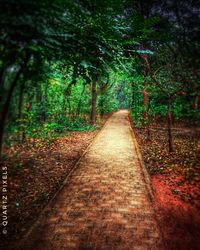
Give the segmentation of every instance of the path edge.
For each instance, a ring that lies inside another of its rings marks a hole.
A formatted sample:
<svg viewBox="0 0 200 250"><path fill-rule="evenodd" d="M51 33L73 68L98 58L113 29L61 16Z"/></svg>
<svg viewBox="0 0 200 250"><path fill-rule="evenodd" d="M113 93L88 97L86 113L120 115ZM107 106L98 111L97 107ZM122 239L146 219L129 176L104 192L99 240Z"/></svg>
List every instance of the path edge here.
<svg viewBox="0 0 200 250"><path fill-rule="evenodd" d="M129 116L130 126L129 124L131 134L136 152L137 156L138 156L138 160L142 174L144 179L145 185L147 189L147 193L149 197L151 204L152 202L154 212L154 216L156 220L160 235L161 239L160 243L162 247L162 250L166 250L167 249L165 244L163 231L159 223L157 222L159 221L157 216L156 209L154 191L154 189L151 183L150 176L145 166L145 164L142 155L140 151L139 145L136 138L133 126L133 122L129 112L128 118Z"/></svg>
<svg viewBox="0 0 200 250"><path fill-rule="evenodd" d="M33 223L24 236L22 236L22 239L18 242L12 246L11 247L13 248L8 248L8 249L24 250L28 248L23 248L23 246L26 246L27 247L28 240L31 234L34 233L34 232L41 223L41 221L45 215L49 210L51 206L63 189L68 183L69 180L72 175L78 167L83 157L84 157L91 147L96 141L100 135L101 133L107 125L107 124L111 117L114 113L105 121L105 122L103 126L101 128L97 133L92 141L86 148L83 152L80 157L75 163L67 175L59 188L41 211L38 216L38 219L34 222Z"/></svg>
<svg viewBox="0 0 200 250"><path fill-rule="evenodd" d="M151 201L152 203L154 200L154 190L152 185L151 182L149 174L145 166L145 164L142 155L140 151L139 145L137 141L133 127L133 124L132 119L129 112L129 114L130 126L130 130L136 152L136 154L137 154L140 166L144 179L148 194Z"/></svg>

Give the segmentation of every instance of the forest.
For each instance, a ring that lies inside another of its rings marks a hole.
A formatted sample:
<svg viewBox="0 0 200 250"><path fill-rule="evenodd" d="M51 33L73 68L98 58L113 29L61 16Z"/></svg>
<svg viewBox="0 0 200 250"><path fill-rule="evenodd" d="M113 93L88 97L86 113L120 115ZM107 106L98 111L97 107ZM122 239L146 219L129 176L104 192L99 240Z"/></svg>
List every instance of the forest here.
<svg viewBox="0 0 200 250"><path fill-rule="evenodd" d="M199 40L200 34L199 21L200 7L198 1L188 0L151 0L147 1L135 0L43 0L39 1L31 0L0 0L0 33L0 143L1 173L8 169L9 210L10 230L13 238L17 239L27 228L27 222L31 224L59 187L67 173L65 166L74 164L110 116L118 110L129 110L129 119L136 135L144 161L154 187L159 192L165 192L166 184L175 200L175 206L180 203L199 210L200 190L199 184L200 176L200 71L199 65L200 47ZM173 243L178 242L176 237L182 238L182 231L187 230L183 225L183 230L172 236L168 234L163 237L167 240L170 236ZM199 229L200 225L194 220L194 230ZM34 208L36 212L31 215L30 211ZM172 223L165 228L173 227ZM162 214L163 222L166 218Z"/></svg>

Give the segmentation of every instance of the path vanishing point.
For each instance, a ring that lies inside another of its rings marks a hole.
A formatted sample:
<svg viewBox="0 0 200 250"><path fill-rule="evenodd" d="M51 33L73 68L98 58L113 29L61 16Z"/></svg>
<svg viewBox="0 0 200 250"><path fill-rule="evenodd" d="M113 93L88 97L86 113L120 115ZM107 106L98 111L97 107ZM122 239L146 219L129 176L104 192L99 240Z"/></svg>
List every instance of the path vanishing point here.
<svg viewBox="0 0 200 250"><path fill-rule="evenodd" d="M121 110L112 115L79 162L76 169L51 204L19 247L20 249L51 250L123 250L130 250L163 249L159 228L156 221L155 214L151 201L136 148L134 135L131 129L127 110Z"/></svg>

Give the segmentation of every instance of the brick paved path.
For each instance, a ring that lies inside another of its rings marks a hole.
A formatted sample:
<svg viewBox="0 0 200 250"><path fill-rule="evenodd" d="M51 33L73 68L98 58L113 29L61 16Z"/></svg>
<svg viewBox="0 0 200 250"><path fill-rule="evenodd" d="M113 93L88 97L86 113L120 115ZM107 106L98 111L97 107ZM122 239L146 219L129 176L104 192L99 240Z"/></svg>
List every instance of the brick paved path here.
<svg viewBox="0 0 200 250"><path fill-rule="evenodd" d="M57 250L64 249L69 250L73 249L84 250L127 250L162 249L160 235L152 207L141 171L137 154L134 145L130 129L130 124L128 118L128 111L119 111L111 117L97 137L89 150L80 162L78 168L73 174L68 183L59 194L47 214L42 220L37 228L37 237L32 248L40 250L44 250L48 249ZM26 245L22 249L29 249L31 246ZM34 237L30 236L29 243L33 241Z"/></svg>

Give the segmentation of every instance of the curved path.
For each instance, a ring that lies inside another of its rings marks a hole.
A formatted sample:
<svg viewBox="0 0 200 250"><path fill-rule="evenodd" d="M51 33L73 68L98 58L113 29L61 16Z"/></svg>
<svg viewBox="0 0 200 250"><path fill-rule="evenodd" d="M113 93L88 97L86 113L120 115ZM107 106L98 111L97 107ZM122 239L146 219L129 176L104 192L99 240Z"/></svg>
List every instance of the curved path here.
<svg viewBox="0 0 200 250"><path fill-rule="evenodd" d="M29 235L29 239L21 249L54 250L66 249L67 250L75 249L80 250L127 250L162 249L160 234L145 183L138 156L135 149L134 141L132 137L130 125L128 118L128 111L123 110L114 114L107 122L85 155L79 163L78 167L62 190L56 198L47 213L43 217L36 229L37 233L37 237ZM33 247L28 243L32 242Z"/></svg>

